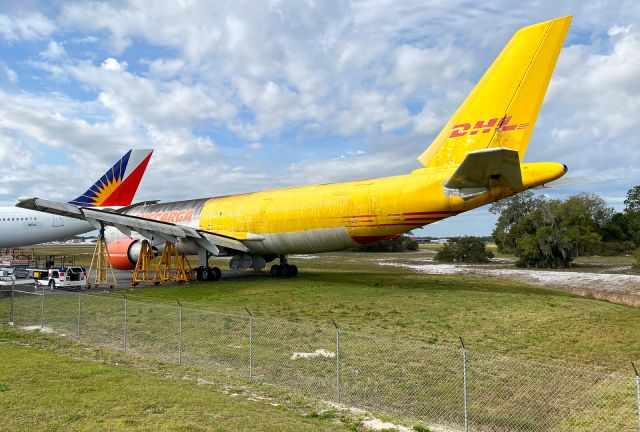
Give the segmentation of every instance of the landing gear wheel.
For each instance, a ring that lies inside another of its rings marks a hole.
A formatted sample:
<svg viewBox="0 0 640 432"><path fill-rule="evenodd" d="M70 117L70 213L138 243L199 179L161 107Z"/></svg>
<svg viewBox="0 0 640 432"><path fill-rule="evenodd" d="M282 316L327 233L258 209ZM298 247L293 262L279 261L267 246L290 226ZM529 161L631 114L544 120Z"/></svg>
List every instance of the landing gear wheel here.
<svg viewBox="0 0 640 432"><path fill-rule="evenodd" d="M217 267L213 267L212 270L215 275L215 279L213 280L217 280L221 279L221 270Z"/></svg>
<svg viewBox="0 0 640 432"><path fill-rule="evenodd" d="M281 269L280 273L282 277L289 277L291 274L290 266L287 264L283 264L285 265L281 265Z"/></svg>
<svg viewBox="0 0 640 432"><path fill-rule="evenodd" d="M206 267L205 267L201 269L201 276L203 281L207 281L212 280L211 278L212 276L212 272L210 268Z"/></svg>
<svg viewBox="0 0 640 432"><path fill-rule="evenodd" d="M203 281L202 274L202 267L199 267L194 270L194 271L196 275L196 280L199 281Z"/></svg>
<svg viewBox="0 0 640 432"><path fill-rule="evenodd" d="M295 277L298 275L298 269L296 265L289 265L289 272L290 276Z"/></svg>
<svg viewBox="0 0 640 432"><path fill-rule="evenodd" d="M273 276L280 276L281 272L281 268L280 265L276 264L275 264L271 266L270 273Z"/></svg>

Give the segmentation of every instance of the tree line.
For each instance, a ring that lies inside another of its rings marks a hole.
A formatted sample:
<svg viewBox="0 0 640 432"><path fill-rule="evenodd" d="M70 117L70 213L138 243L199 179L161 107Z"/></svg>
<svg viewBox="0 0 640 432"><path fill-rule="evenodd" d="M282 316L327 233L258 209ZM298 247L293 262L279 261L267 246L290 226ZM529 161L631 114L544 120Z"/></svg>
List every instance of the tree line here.
<svg viewBox="0 0 640 432"><path fill-rule="evenodd" d="M516 265L521 267L550 268L570 267L576 257L594 255L615 255L636 253L635 269L640 271L640 186L635 186L627 192L624 210L618 212L607 206L603 198L593 193L578 193L563 200L553 199L527 191L494 203L490 208L491 213L499 215L492 236L499 252L517 256ZM485 248L485 239L476 237L452 238L435 256L436 261L453 262L488 262L494 255ZM408 236L400 236L394 239L384 240L351 248L354 252L396 252L417 250L419 245Z"/></svg>
<svg viewBox="0 0 640 432"><path fill-rule="evenodd" d="M640 185L628 190L624 211L618 212L608 206L599 195L591 193L581 193L570 196L564 200L552 199L542 196L537 196L528 191L500 201L490 206L490 212L499 215L493 234L498 250L503 253L516 254L518 266L525 267L556 268L569 266L577 256L598 255L612 255L632 253L640 248Z"/></svg>

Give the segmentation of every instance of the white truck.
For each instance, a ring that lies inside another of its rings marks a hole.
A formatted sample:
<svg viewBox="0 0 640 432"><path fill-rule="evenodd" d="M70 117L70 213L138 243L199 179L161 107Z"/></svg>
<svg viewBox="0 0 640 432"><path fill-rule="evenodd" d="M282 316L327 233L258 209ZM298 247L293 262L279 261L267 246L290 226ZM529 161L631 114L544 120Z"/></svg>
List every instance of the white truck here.
<svg viewBox="0 0 640 432"><path fill-rule="evenodd" d="M80 290L86 289L87 285L87 270L83 267L62 267L58 268L53 268L46 270L36 270L33 272L34 278L39 286L48 286L50 290L58 288L68 288Z"/></svg>

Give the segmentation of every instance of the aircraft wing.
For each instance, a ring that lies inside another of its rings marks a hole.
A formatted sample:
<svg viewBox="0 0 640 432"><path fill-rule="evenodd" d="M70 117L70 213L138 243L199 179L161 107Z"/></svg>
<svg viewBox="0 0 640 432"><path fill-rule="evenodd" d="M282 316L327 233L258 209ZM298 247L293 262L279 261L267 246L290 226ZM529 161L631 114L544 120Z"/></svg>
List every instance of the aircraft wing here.
<svg viewBox="0 0 640 432"><path fill-rule="evenodd" d="M522 178L520 168L520 163L517 151L505 148L490 148L483 150L479 150L468 153L452 175L444 184L445 188L450 191L455 191L465 198L469 198L486 191L492 186L500 185L509 186L515 189L522 188Z"/></svg>
<svg viewBox="0 0 640 432"><path fill-rule="evenodd" d="M15 206L38 211L87 221L99 230L102 226L112 226L129 237L134 230L155 244L167 241L174 242L181 238L193 239L197 244L215 255L220 255L220 247L245 252L249 249L235 238L215 232L211 232L173 223L147 219L141 217L121 214L110 211L86 207L80 207L70 204L35 198L19 198L19 203Z"/></svg>

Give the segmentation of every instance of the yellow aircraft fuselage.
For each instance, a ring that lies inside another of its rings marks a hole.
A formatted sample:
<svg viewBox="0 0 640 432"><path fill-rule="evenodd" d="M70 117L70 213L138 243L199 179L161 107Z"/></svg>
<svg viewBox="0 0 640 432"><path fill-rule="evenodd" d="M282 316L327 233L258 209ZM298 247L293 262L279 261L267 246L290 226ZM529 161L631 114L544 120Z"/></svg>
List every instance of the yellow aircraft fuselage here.
<svg viewBox="0 0 640 432"><path fill-rule="evenodd" d="M523 187L520 191L499 185L468 200L449 194L443 184L451 175L455 168L422 168L405 175L339 183L304 186L198 200L158 204L133 209L131 214L171 222L185 214L184 220L177 221L208 231L230 236L243 242L254 255L269 255L300 253L311 253L343 249L357 244L395 237L403 233L537 186L545 184L562 176L567 168L558 163L526 163L521 165Z"/></svg>

